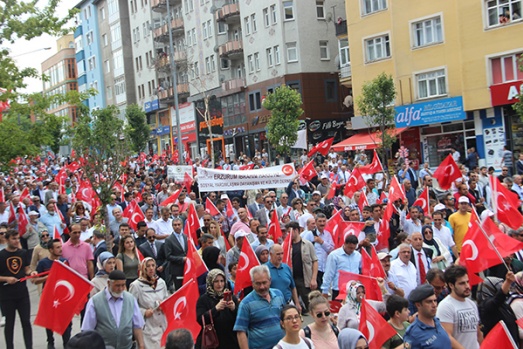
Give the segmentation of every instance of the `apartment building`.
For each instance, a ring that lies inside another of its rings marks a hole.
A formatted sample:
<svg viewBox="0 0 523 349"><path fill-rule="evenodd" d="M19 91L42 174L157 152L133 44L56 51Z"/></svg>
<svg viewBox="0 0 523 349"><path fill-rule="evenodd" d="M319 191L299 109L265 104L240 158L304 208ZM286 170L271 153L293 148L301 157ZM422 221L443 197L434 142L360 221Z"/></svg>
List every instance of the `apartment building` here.
<svg viewBox="0 0 523 349"><path fill-rule="evenodd" d="M523 73L517 69L517 59L523 51L523 45L515 39L523 28L521 13L523 2L519 0L466 0L451 2L418 1L415 6L406 0L346 1L347 49L350 42L350 57L339 73L345 76L341 83L352 89L355 100L359 97L363 84L383 72L392 75L397 90L395 126L401 130L401 144L409 149L409 154L417 167L416 158L420 158L434 167L438 165L451 148L455 146L464 158L467 148L475 147L480 157L480 165L499 167L503 145L508 144L516 153L523 151L523 125L511 107L523 81ZM368 129L357 109L351 123L354 129ZM344 37L340 36L340 55Z"/></svg>

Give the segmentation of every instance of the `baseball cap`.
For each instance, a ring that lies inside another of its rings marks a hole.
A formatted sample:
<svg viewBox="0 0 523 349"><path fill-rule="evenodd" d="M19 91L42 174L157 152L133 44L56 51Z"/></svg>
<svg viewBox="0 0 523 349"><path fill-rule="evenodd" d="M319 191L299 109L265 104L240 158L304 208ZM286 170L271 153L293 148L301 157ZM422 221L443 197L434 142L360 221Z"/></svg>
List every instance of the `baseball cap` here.
<svg viewBox="0 0 523 349"><path fill-rule="evenodd" d="M441 204L437 204L434 208L435 213L437 211L445 210L446 208L446 206L445 205L440 203Z"/></svg>
<svg viewBox="0 0 523 349"><path fill-rule="evenodd" d="M393 257L389 254L384 252L381 252L377 254L379 260L382 260L388 257Z"/></svg>
<svg viewBox="0 0 523 349"><path fill-rule="evenodd" d="M317 195L315 194L320 195L321 195L320 191L316 191L318 190L314 191L313 191L312 195Z"/></svg>
<svg viewBox="0 0 523 349"><path fill-rule="evenodd" d="M470 203L469 199L467 199L469 198L465 196L461 196L458 200L458 203Z"/></svg>

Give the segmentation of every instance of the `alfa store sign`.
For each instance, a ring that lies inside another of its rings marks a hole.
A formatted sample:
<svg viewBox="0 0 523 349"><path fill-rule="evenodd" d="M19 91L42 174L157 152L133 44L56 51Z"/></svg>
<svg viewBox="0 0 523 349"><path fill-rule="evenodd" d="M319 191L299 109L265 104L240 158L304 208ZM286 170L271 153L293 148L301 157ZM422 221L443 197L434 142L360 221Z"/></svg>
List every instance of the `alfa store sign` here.
<svg viewBox="0 0 523 349"><path fill-rule="evenodd" d="M499 106L513 104L518 101L518 95L523 92L523 80L514 81L501 84L491 85L490 87L492 106Z"/></svg>
<svg viewBox="0 0 523 349"><path fill-rule="evenodd" d="M447 122L462 120L466 120L466 114L463 107L463 101L461 96L454 97L407 105L395 107L396 114L395 117L395 124L397 128L409 127L426 125Z"/></svg>

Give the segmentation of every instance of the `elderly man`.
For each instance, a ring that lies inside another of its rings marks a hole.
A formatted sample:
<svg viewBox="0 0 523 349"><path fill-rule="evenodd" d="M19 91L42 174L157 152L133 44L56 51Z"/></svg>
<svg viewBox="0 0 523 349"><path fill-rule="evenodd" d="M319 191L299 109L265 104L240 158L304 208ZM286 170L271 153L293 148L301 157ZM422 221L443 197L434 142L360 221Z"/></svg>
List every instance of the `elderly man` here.
<svg viewBox="0 0 523 349"><path fill-rule="evenodd" d="M122 210L120 206L118 206L112 210L112 213L114 218L109 225L110 230L112 235L115 236L118 234L120 225L124 223L128 223L128 218L124 217L123 218Z"/></svg>
<svg viewBox="0 0 523 349"><path fill-rule="evenodd" d="M275 244L269 250L270 255L269 260L266 264L269 268L271 276L271 286L281 291L284 296L286 303L288 303L292 300L301 313L301 308L293 276L293 272L287 264L283 263L283 250L281 245Z"/></svg>
<svg viewBox="0 0 523 349"><path fill-rule="evenodd" d="M381 252L377 254L377 255L384 270L386 275L385 282L385 286L389 294L395 294L402 297L404 296L404 292L401 288L397 286L398 282L393 274L390 274L391 260L391 255L385 252Z"/></svg>
<svg viewBox="0 0 523 349"><path fill-rule="evenodd" d="M280 322L280 313L285 303L284 297L281 291L277 289L271 288L271 275L269 269L266 265L253 267L250 272L253 287L255 292L251 292L244 298L240 304L234 328L237 334L239 345L241 349L272 349L284 335Z"/></svg>
<svg viewBox="0 0 523 349"><path fill-rule="evenodd" d="M65 228L65 224L63 224L59 215L56 211L55 205L52 201L46 205L47 212L40 217L39 221L45 225L50 233L53 233L55 226L58 230L60 237L63 233L63 229Z"/></svg>
<svg viewBox="0 0 523 349"><path fill-rule="evenodd" d="M411 236L411 241L412 251L410 260L417 270L417 277L418 275L417 283L418 285L422 284L426 282L426 275L428 272L430 270L433 258L433 250L429 248L423 247L423 242L424 244L422 233L415 232ZM425 234L425 230L423 233Z"/></svg>
<svg viewBox="0 0 523 349"><path fill-rule="evenodd" d="M103 338L106 346L110 346L120 349L129 349L133 347L133 336L136 341L139 349L144 349L143 331L144 319L136 300L132 295L126 291L126 281L125 274L119 270L114 270L109 275L108 286L103 290L90 299L86 307L85 317L82 324L82 331L88 331L93 330L99 333Z"/></svg>
<svg viewBox="0 0 523 349"><path fill-rule="evenodd" d="M161 207L161 217L155 221L156 238L160 243L164 243L165 239L167 239L171 235L172 229L172 220L170 217L170 212L169 208L165 207Z"/></svg>
<svg viewBox="0 0 523 349"><path fill-rule="evenodd" d="M410 293L417 285L418 276L418 272L414 264L410 261L412 252L411 246L403 242L399 247L398 258L392 261L389 273L391 275L397 280L397 286L404 290L405 297L408 297Z"/></svg>

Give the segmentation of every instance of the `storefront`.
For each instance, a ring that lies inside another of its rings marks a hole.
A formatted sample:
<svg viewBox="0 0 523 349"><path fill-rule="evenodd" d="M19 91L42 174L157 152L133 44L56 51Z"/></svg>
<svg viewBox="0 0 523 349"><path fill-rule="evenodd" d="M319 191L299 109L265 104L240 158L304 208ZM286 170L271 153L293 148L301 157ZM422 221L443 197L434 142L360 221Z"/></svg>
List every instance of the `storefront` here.
<svg viewBox="0 0 523 349"><path fill-rule="evenodd" d="M171 127L169 126L161 126L154 129L151 132L151 137L156 136L158 147L158 153L161 154L165 152L166 153L170 153L171 151L170 147L171 145L171 137L170 139L171 131Z"/></svg>
<svg viewBox="0 0 523 349"><path fill-rule="evenodd" d="M158 142L157 137L155 132L153 132L157 126L157 112L160 108L160 104L158 99L157 99L144 103L143 108L146 114L146 119L147 123L151 130L150 138L147 142L147 146L146 151L150 155L157 154L158 150Z"/></svg>
<svg viewBox="0 0 523 349"><path fill-rule="evenodd" d="M193 103L187 102L179 105L179 111L181 134L182 142L184 150L188 150L190 152L189 156L193 159L199 156L198 146L197 142L196 123L195 109ZM171 107L171 112L172 128L173 138L174 144L177 144L177 138L178 136L176 114L175 108Z"/></svg>
<svg viewBox="0 0 523 349"><path fill-rule="evenodd" d="M215 161L224 156L225 152L223 132L223 122L224 122L220 100L214 98L209 101L209 112L210 132L209 127L203 116L205 112L202 101L195 107L200 109L196 111L197 130L198 136L198 148L202 157L205 153L214 155Z"/></svg>

